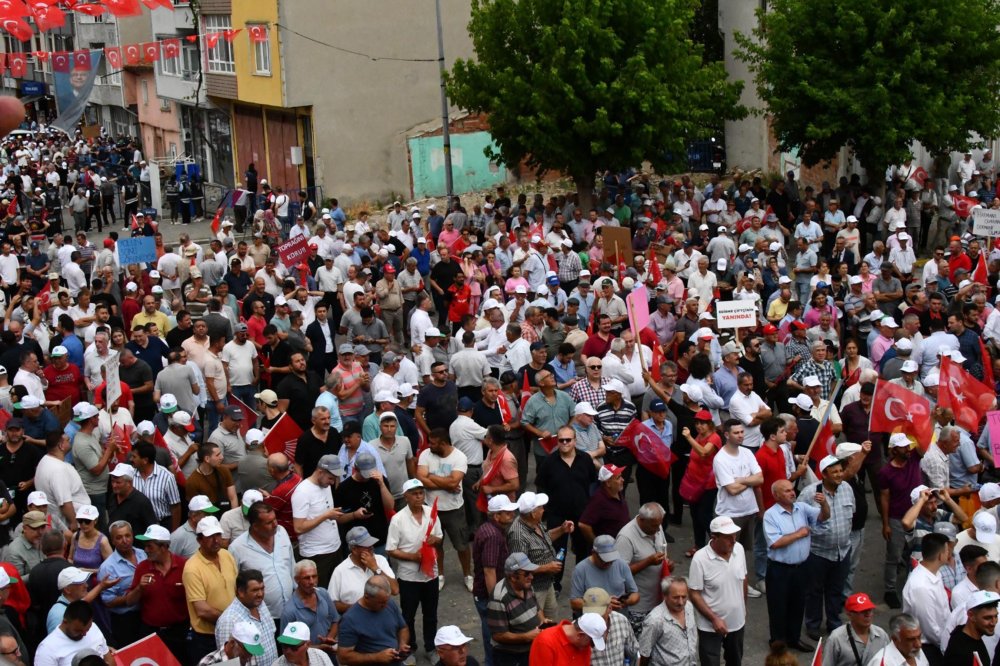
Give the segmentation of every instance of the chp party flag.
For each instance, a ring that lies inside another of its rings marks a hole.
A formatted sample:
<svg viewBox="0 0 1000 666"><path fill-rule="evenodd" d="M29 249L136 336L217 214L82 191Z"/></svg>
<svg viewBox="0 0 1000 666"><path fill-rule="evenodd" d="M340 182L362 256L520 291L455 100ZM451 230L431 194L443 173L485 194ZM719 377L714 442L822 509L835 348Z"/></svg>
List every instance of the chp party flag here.
<svg viewBox="0 0 1000 666"><path fill-rule="evenodd" d="M253 409L240 400L231 392L227 397L227 401L228 405L240 408L244 412L244 417L240 424L240 434L245 438L247 432L251 429L255 427L259 414Z"/></svg>
<svg viewBox="0 0 1000 666"><path fill-rule="evenodd" d="M669 447L664 444L659 436L647 426L637 419L633 419L618 437L616 444L625 448L632 452L639 464L649 472L663 479L668 479L674 457Z"/></svg>
<svg viewBox="0 0 1000 666"><path fill-rule="evenodd" d="M436 558L436 548L427 543L427 539L431 536L438 519L438 497L435 497L430 513L430 517L424 541L422 543L420 549L420 570L428 576L432 578L436 576L437 563Z"/></svg>
<svg viewBox="0 0 1000 666"><path fill-rule="evenodd" d="M116 666L131 666L136 663L147 664L153 666L180 666L178 661L157 634L153 633L140 640L118 650L114 656Z"/></svg>
<svg viewBox="0 0 1000 666"><path fill-rule="evenodd" d="M268 454L279 452L286 453L294 462L297 440L303 431L289 415L286 411L267 433L263 441L264 447Z"/></svg>
<svg viewBox="0 0 1000 666"><path fill-rule="evenodd" d="M947 356L941 356L939 388L939 406L952 410L956 424L969 432L977 433L979 424L995 402L995 395L992 389L976 379L960 365Z"/></svg>
<svg viewBox="0 0 1000 666"><path fill-rule="evenodd" d="M933 432L930 405L926 399L903 387L886 381L877 381L871 411L869 428L871 432L882 432L887 433L902 432L914 438L923 451L932 442ZM943 391L944 378L942 374L941 387Z"/></svg>

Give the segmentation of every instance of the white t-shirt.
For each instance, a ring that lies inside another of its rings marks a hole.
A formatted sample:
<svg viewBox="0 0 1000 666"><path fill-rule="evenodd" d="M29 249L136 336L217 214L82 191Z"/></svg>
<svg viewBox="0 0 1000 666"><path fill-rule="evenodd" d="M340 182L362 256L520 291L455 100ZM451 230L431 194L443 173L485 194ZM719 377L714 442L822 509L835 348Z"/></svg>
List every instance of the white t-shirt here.
<svg viewBox="0 0 1000 666"><path fill-rule="evenodd" d="M468 469L467 456L454 446L452 452L443 458L435 454L429 449L423 450L418 459L418 467L426 467L429 474L444 477L450 476L453 471L460 471L464 475ZM427 503L433 505L434 499L438 499L438 511L454 510L463 507L464 501L461 492L455 493L438 489L428 489L426 493L427 497Z"/></svg>
<svg viewBox="0 0 1000 666"><path fill-rule="evenodd" d="M327 587L331 600L338 601L351 605L355 603L363 596L365 583L374 573L355 564L349 557L338 565L334 571ZM375 554L376 568L380 569L383 575L394 579L395 575L391 568L387 559L383 555Z"/></svg>
<svg viewBox="0 0 1000 666"><path fill-rule="evenodd" d="M746 619L746 609L743 591L744 581L747 575L746 562L743 546L739 543L735 543L728 561L719 556L712 548L710 544L696 552L691 563L688 580L690 589L700 591L709 607L725 622L729 631L736 631L744 627ZM700 613L695 613L698 630L714 632L713 623Z"/></svg>
<svg viewBox="0 0 1000 666"><path fill-rule="evenodd" d="M109 651L104 635L94 622L86 635L80 641L75 641L66 636L62 630L58 629L46 637L39 646L33 662L38 666L70 666L75 655L84 650L92 650L102 656Z"/></svg>
<svg viewBox="0 0 1000 666"><path fill-rule="evenodd" d="M248 341L241 345L234 340L227 343L222 349L221 360L228 365L230 383L234 386L245 386L253 383L253 360L258 356L255 346Z"/></svg>
<svg viewBox="0 0 1000 666"><path fill-rule="evenodd" d="M288 210L290 199L287 194L282 193L277 195L274 202L275 208L275 214L278 216L283 217L288 215Z"/></svg>
<svg viewBox="0 0 1000 666"><path fill-rule="evenodd" d="M178 267L182 257L173 252L162 255L157 264L157 270L161 276L161 286L165 289L176 289L180 286L180 282L177 276L178 272Z"/></svg>
<svg viewBox="0 0 1000 666"><path fill-rule="evenodd" d="M761 407L765 407L766 403L753 390L748 397L738 390L730 399L729 411L732 417L740 420L745 425L745 435L743 445L748 448L756 449L762 445L762 437L759 424L753 426L749 425Z"/></svg>
<svg viewBox="0 0 1000 666"><path fill-rule="evenodd" d="M80 475L73 466L47 454L38 463L34 478L35 490L44 492L49 501L49 511L55 515L61 515L61 506L67 502L72 501L75 510L82 506L90 504L90 499L84 488Z"/></svg>
<svg viewBox="0 0 1000 666"><path fill-rule="evenodd" d="M731 455L725 447L718 452L713 461L713 469L715 474L718 490L715 513L719 516L727 516L734 518L755 514L758 510L753 488L748 488L736 495L731 495L723 488L739 478L761 473L761 469L753 453L745 448L739 448L735 456Z"/></svg>
<svg viewBox="0 0 1000 666"><path fill-rule="evenodd" d="M295 489L292 496L292 518L307 519L315 518L334 507L332 492L330 488L321 488L309 479L304 479ZM336 552L341 544L336 520L327 519L308 532L300 533L298 542L301 556L305 557Z"/></svg>

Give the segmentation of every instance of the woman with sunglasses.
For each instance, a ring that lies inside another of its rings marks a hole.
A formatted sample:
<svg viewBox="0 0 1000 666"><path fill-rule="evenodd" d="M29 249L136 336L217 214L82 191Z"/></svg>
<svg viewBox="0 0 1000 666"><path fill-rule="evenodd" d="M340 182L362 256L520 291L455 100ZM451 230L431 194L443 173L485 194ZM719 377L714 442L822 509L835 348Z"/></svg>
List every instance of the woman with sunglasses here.
<svg viewBox="0 0 1000 666"><path fill-rule="evenodd" d="M98 510L93 505L84 505L77 510L76 519L79 526L71 541L69 559L76 568L97 570L105 559L111 555L113 550L111 543L105 535L99 531L96 522L99 516Z"/></svg>

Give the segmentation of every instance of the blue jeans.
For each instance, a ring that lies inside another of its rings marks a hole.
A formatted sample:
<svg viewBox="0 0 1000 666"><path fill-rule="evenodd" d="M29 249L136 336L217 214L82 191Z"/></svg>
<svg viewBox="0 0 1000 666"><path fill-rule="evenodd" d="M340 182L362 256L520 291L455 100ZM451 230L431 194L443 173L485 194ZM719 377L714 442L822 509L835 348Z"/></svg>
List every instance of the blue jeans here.
<svg viewBox="0 0 1000 666"><path fill-rule="evenodd" d="M487 612L488 600L476 598L474 600L475 606L480 617L483 644L484 648L485 657L484 666L493 666L493 650L491 642L491 635L487 623Z"/></svg>
<svg viewBox="0 0 1000 666"><path fill-rule="evenodd" d="M205 432L207 436L211 436L218 427L222 416L217 411L215 403L213 403L210 398L205 408L206 416L206 428ZM222 401L224 405L228 405L227 399L223 396ZM246 403L253 408L254 403Z"/></svg>
<svg viewBox="0 0 1000 666"><path fill-rule="evenodd" d="M234 386L236 385L231 386L231 391L234 396L252 409L256 409L256 400L254 396L257 392L255 385L249 384L251 385Z"/></svg>

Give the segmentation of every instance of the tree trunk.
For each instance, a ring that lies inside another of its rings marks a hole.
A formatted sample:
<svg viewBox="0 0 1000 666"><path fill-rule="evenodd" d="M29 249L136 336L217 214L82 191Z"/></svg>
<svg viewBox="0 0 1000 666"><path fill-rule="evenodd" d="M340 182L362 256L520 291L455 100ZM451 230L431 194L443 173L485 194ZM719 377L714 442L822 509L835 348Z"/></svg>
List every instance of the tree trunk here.
<svg viewBox="0 0 1000 666"><path fill-rule="evenodd" d="M588 211L594 207L594 198L593 193L595 182L595 177L593 172L582 174L577 174L573 175L573 179L576 186L578 199L577 205L583 212L586 219Z"/></svg>

